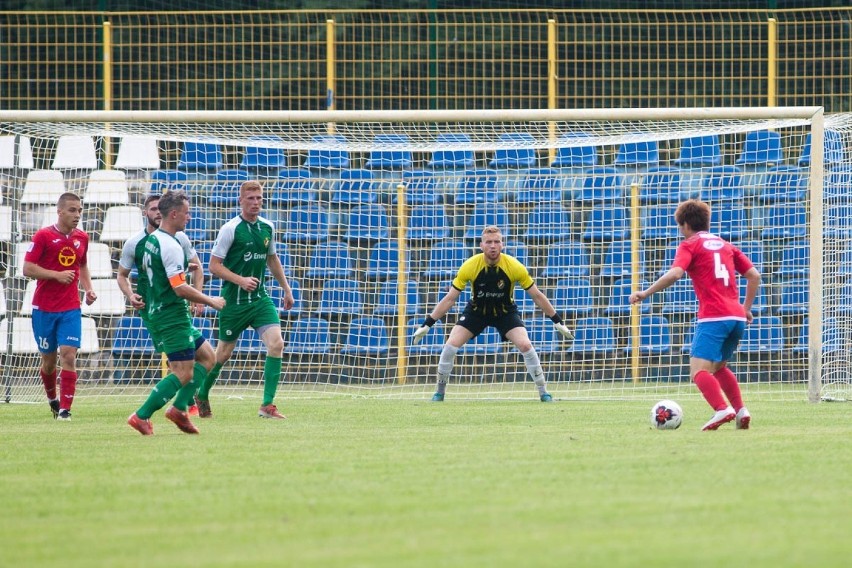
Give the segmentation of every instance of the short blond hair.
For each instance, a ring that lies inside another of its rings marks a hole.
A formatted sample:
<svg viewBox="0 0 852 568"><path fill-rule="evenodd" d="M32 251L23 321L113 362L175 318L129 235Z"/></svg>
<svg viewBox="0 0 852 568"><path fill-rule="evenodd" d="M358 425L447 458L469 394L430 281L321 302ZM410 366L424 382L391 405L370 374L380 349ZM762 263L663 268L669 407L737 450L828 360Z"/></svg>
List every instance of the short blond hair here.
<svg viewBox="0 0 852 568"><path fill-rule="evenodd" d="M502 231L497 226L491 225L492 226L488 226L483 230L482 235L482 239L484 240L486 236L486 235L495 234L499 234L502 238Z"/></svg>
<svg viewBox="0 0 852 568"><path fill-rule="evenodd" d="M244 197L247 192L254 191L263 191L263 187L259 181L253 180L249 180L242 183L240 187L240 198Z"/></svg>

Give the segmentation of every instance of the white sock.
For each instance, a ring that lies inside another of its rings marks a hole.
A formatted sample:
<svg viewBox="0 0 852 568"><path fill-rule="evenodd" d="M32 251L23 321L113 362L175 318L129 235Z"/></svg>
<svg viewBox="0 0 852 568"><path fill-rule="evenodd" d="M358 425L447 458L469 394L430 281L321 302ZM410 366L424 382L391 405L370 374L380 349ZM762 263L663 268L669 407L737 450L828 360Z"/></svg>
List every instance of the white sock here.
<svg viewBox="0 0 852 568"><path fill-rule="evenodd" d="M527 370L537 387L539 394L542 395L546 393L546 380L540 362L540 360L534 347L533 346L530 350L522 354Z"/></svg>

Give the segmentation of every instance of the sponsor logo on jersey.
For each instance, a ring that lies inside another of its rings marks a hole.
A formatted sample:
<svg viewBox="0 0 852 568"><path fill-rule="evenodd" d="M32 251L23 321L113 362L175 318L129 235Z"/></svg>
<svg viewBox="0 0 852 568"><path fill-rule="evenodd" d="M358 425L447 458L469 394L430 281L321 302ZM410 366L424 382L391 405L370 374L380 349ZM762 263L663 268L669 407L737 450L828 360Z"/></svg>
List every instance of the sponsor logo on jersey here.
<svg viewBox="0 0 852 568"><path fill-rule="evenodd" d="M77 258L76 251L72 248L68 246L64 246L58 253L57 258L58 262L64 267L69 267L73 265Z"/></svg>
<svg viewBox="0 0 852 568"><path fill-rule="evenodd" d="M718 240L707 240L702 243L704 248L710 250L720 250L724 245L724 241Z"/></svg>

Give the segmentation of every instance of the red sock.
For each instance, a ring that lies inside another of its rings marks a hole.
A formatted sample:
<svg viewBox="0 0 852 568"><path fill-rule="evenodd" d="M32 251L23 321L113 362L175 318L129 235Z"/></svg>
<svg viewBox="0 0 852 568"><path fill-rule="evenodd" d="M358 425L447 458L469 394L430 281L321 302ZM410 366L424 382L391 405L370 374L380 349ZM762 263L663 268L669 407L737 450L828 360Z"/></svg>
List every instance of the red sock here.
<svg viewBox="0 0 852 568"><path fill-rule="evenodd" d="M51 374L47 374L40 368L40 374L48 400L53 400L57 398L56 386L57 382L57 375L55 369Z"/></svg>
<svg viewBox="0 0 852 568"><path fill-rule="evenodd" d="M729 368L724 367L713 373L721 388L730 402L734 410L738 412L744 406L740 390L736 376Z"/></svg>
<svg viewBox="0 0 852 568"><path fill-rule="evenodd" d="M62 370L59 375L61 397L60 398L60 409L70 410L76 390L77 373L72 371Z"/></svg>
<svg viewBox="0 0 852 568"><path fill-rule="evenodd" d="M697 386L706 400L714 410L718 411L724 409L728 406L724 398L718 381L712 374L705 370L701 370L694 376L694 381Z"/></svg>

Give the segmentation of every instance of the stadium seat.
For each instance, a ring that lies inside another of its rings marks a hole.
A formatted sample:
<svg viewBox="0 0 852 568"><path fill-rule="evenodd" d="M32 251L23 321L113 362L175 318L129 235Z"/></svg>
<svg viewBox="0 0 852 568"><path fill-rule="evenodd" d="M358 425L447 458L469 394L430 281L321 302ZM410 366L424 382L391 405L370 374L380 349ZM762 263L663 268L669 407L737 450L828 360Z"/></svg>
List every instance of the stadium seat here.
<svg viewBox="0 0 852 568"><path fill-rule="evenodd" d="M355 263L347 244L339 241L331 241L316 245L311 255L305 278L312 279L350 278L355 276Z"/></svg>
<svg viewBox="0 0 852 568"><path fill-rule="evenodd" d="M187 171L183 171L167 169L151 171L151 182L149 194L161 194L167 191L178 190L188 191L188 181L189 179Z"/></svg>
<svg viewBox="0 0 852 568"><path fill-rule="evenodd" d="M110 243L122 243L143 229L145 224L139 207L128 205L116 205L108 208L105 215L102 229L99 238L99 242Z"/></svg>
<svg viewBox="0 0 852 568"><path fill-rule="evenodd" d="M678 205L676 204L666 204L655 206L645 206L642 216L642 238L646 240L668 240L677 239L680 235L679 229L675 221L674 215Z"/></svg>
<svg viewBox="0 0 852 568"><path fill-rule="evenodd" d="M546 263L541 275L546 278L561 278L571 276L589 276L591 267L590 260L586 247L582 242L567 240L562 240L553 243L548 247Z"/></svg>
<svg viewBox="0 0 852 568"><path fill-rule="evenodd" d="M4 318L7 314L7 298L4 283L3 285L3 280L0 280L0 319Z"/></svg>
<svg viewBox="0 0 852 568"><path fill-rule="evenodd" d="M444 280L454 278L462 263L468 259L471 255L472 249L466 245L463 241L451 240L443 240L435 242L431 248L427 267L422 276L429 279Z"/></svg>
<svg viewBox="0 0 852 568"><path fill-rule="evenodd" d="M671 329L668 321L664 316L641 316L639 331L639 351L642 356L670 354L672 348ZM628 345L624 350L627 355L632 351L632 345Z"/></svg>
<svg viewBox="0 0 852 568"><path fill-rule="evenodd" d="M829 355L835 354L845 356L850 351L850 343L848 335L840 324L837 318L825 318L822 329L822 355ZM793 347L792 352L801 354L809 352L809 318L804 318L801 326L799 326L796 344Z"/></svg>
<svg viewBox="0 0 852 568"><path fill-rule="evenodd" d="M389 228L390 224L389 218L384 206L375 204L357 206L350 211L343 239L352 244L369 246L379 241L387 240L390 236Z"/></svg>
<svg viewBox="0 0 852 568"><path fill-rule="evenodd" d="M302 167L312 169L332 169L341 170L349 168L350 161L349 152L346 148L348 141L345 136L328 134L316 136L312 138L312 144L319 147L314 147L309 149L305 160Z"/></svg>
<svg viewBox="0 0 852 568"><path fill-rule="evenodd" d="M503 253L513 257L526 267L530 267L530 260L528 248L524 242L515 240L508 240L504 242Z"/></svg>
<svg viewBox="0 0 852 568"><path fill-rule="evenodd" d="M97 299L92 305L88 305L83 301L81 307L81 311L84 316L119 316L124 314L126 310L126 304L125 297L119 288L116 280L112 278L93 279L92 282L93 291L97 294Z"/></svg>
<svg viewBox="0 0 852 568"><path fill-rule="evenodd" d="M282 208L308 205L317 201L317 181L313 176L310 170L302 168L296 169L283 169L279 171L271 189L268 193L269 197L269 206Z"/></svg>
<svg viewBox="0 0 852 568"><path fill-rule="evenodd" d="M776 272L781 277L786 278L807 277L809 274L810 258L810 242L806 239L797 239L786 243L782 251L781 263ZM841 259L840 268L841 276L845 268L843 261L847 260L845 257Z"/></svg>
<svg viewBox="0 0 852 568"><path fill-rule="evenodd" d="M662 302L660 306L660 313L667 316L674 316L681 320L686 316L693 317L697 314L698 306L697 298L691 280L688 276L684 276L662 292Z"/></svg>
<svg viewBox="0 0 852 568"><path fill-rule="evenodd" d="M425 170L414 170L402 172L402 182L405 186L405 194L406 204L410 206L425 204L432 205L442 202L442 197L437 190L437 184L433 172Z"/></svg>
<svg viewBox="0 0 852 568"><path fill-rule="evenodd" d="M534 314L537 308L534 302L528 293L522 287L515 285L513 293L513 299L519 313L523 316L528 316Z"/></svg>
<svg viewBox="0 0 852 568"><path fill-rule="evenodd" d="M398 245L396 241L384 241L375 245L370 252L367 264L366 277L372 280L381 280L397 276L400 272ZM410 271L410 262L406 255L406 272Z"/></svg>
<svg viewBox="0 0 852 568"><path fill-rule="evenodd" d="M279 170L287 167L287 158L285 150L282 146L283 140L280 136L274 135L265 135L250 138L249 142L258 145L251 145L246 147L240 163L240 168L249 171L261 173L267 173L275 170Z"/></svg>
<svg viewBox="0 0 852 568"><path fill-rule="evenodd" d="M329 322L320 318L307 317L296 320L285 332L285 344L284 353L291 355L308 354L326 354L332 350L332 345Z"/></svg>
<svg viewBox="0 0 852 568"><path fill-rule="evenodd" d="M11 170L17 168L24 170L30 170L34 168L34 163L30 138L26 136L4 135L0 137L0 170Z"/></svg>
<svg viewBox="0 0 852 568"><path fill-rule="evenodd" d="M101 278L111 278L114 276L110 250L109 246L103 243L94 242L90 242L87 253L87 264L89 269L90 275L92 279Z"/></svg>
<svg viewBox="0 0 852 568"><path fill-rule="evenodd" d="M62 172L50 170L30 170L27 175L20 201L20 205L51 205L55 206L60 196L66 192L66 188Z"/></svg>
<svg viewBox="0 0 852 568"><path fill-rule="evenodd" d="M590 217L586 223L582 235L583 240L590 241L622 240L628 238L629 232L629 218L624 207L620 206L606 205L593 208Z"/></svg>
<svg viewBox="0 0 852 568"><path fill-rule="evenodd" d="M242 358L249 357L256 357L266 352L265 346L261 338L255 330L250 328L242 332L237 338L234 348L234 352L237 356Z"/></svg>
<svg viewBox="0 0 852 568"><path fill-rule="evenodd" d="M211 221L209 217L209 211L203 207L196 207L191 212L190 218L186 225L184 231L192 243L207 241L212 240L213 234L217 229Z"/></svg>
<svg viewBox="0 0 852 568"><path fill-rule="evenodd" d="M839 165L846 161L846 149L840 132L832 130L824 130L824 143L823 162L826 167L830 167ZM806 135L803 147L798 160L799 167L808 167L811 165L812 135L809 131Z"/></svg>
<svg viewBox="0 0 852 568"><path fill-rule="evenodd" d="M763 203L779 203L804 202L807 194L807 178L802 170L798 166L780 165L769 169L764 178L764 183L757 187L757 199Z"/></svg>
<svg viewBox="0 0 852 568"><path fill-rule="evenodd" d="M461 314L471 299L472 295L471 293L472 285L468 285L461 291L455 304L448 313L455 315ZM438 295L438 301L452 288L452 279L440 283L438 287L440 291Z"/></svg>
<svg viewBox="0 0 852 568"><path fill-rule="evenodd" d="M829 171L825 171L824 182L824 198L827 202L837 204L848 203L852 203L852 165L842 164Z"/></svg>
<svg viewBox="0 0 852 568"><path fill-rule="evenodd" d="M471 214L467 217L464 238L466 239L479 241L483 230L487 227L492 225L498 227L501 231L504 241L511 237L508 209L503 204L495 203L479 203L474 208Z"/></svg>
<svg viewBox="0 0 852 568"><path fill-rule="evenodd" d="M94 170L98 168L99 164L94 140L91 136L65 135L58 138L56 149L52 163L52 169L57 170Z"/></svg>
<svg viewBox="0 0 852 568"><path fill-rule="evenodd" d="M616 350L615 335L612 322L609 318L585 317L577 320L574 331L574 339L567 348L568 352L580 355L606 355L613 354Z"/></svg>
<svg viewBox="0 0 852 568"><path fill-rule="evenodd" d="M296 266L293 262L288 243L278 242L276 244L276 253L283 268L286 276L292 274Z"/></svg>
<svg viewBox="0 0 852 568"><path fill-rule="evenodd" d="M561 138L557 144L557 151L556 156L551 166L555 168L588 168L596 166L598 162L597 147L592 145L574 145L584 142L587 136L583 135L572 135Z"/></svg>
<svg viewBox="0 0 852 568"><path fill-rule="evenodd" d="M250 174L248 170L244 169L223 169L216 172L214 183L206 197L209 206L225 209L234 209L238 207L241 183L250 180ZM268 198L268 189L264 198Z"/></svg>
<svg viewBox="0 0 852 568"><path fill-rule="evenodd" d="M461 133L444 133L437 136L435 142L435 147L441 148L432 152L432 156L428 163L428 167L434 170L447 169L468 169L474 167L474 156L473 152L470 148L471 140L467 134Z"/></svg>
<svg viewBox="0 0 852 568"><path fill-rule="evenodd" d="M559 203L544 203L533 208L528 214L524 233L524 237L531 242L548 242L570 238L572 231L571 213Z"/></svg>
<svg viewBox="0 0 852 568"><path fill-rule="evenodd" d="M12 207L8 205L0 205L0 242L12 242Z"/></svg>
<svg viewBox="0 0 852 568"><path fill-rule="evenodd" d="M735 206L745 198L745 192L743 187L742 170L736 166L716 166L709 169L704 176L699 196L701 200L725 207Z"/></svg>
<svg viewBox="0 0 852 568"><path fill-rule="evenodd" d="M0 344L7 346L11 343L11 350L12 354L38 354L38 348L33 335L31 318L27 317L15 317L0 319ZM9 337L9 327L10 319L12 324L11 341Z"/></svg>
<svg viewBox="0 0 852 568"><path fill-rule="evenodd" d="M398 281L395 279L388 279L380 283L377 294L376 305L372 315L379 316L394 316L398 314L401 305L398 287ZM421 313L418 282L411 280L406 280L405 303L405 315L415 315Z"/></svg>
<svg viewBox="0 0 852 568"><path fill-rule="evenodd" d="M764 299L767 289L765 285L758 288L752 307L751 311L754 316L759 316L765 313L767 309ZM740 280L738 289L740 304L744 302L746 294L746 285L744 280Z"/></svg>
<svg viewBox="0 0 852 568"><path fill-rule="evenodd" d="M604 315L608 317L629 316L631 312L631 305L629 302L629 298L633 290L631 277L625 277L615 281L611 288L608 304L604 310ZM651 303L646 301L638 304L639 314L650 314L652 307ZM650 284L646 282L640 282L638 290L646 289Z"/></svg>
<svg viewBox="0 0 852 568"><path fill-rule="evenodd" d="M377 134L373 140L373 146L377 149L371 150L364 167L368 169L377 170L397 170L409 168L413 165L412 151L405 147L410 144L410 140L408 136L403 134Z"/></svg>
<svg viewBox="0 0 852 568"><path fill-rule="evenodd" d="M690 168L712 166L720 165L722 160L721 155L721 148L718 135L713 134L693 137L684 139L681 143L679 157L673 161L677 167Z"/></svg>
<svg viewBox="0 0 852 568"><path fill-rule="evenodd" d="M141 318L137 316L124 316L118 322L117 326L114 328L112 338L112 353L115 358L127 359L141 357L150 357L156 352L153 343Z"/></svg>
<svg viewBox="0 0 852 568"><path fill-rule="evenodd" d="M443 205L437 204L424 204L411 207L408 228L407 237L412 240L434 240L448 238L450 235L450 229Z"/></svg>
<svg viewBox="0 0 852 568"><path fill-rule="evenodd" d="M333 316L348 315L356 315L364 312L363 294L360 289L360 285L356 280L332 278L323 283L319 305L316 312L319 315Z"/></svg>
<svg viewBox="0 0 852 568"><path fill-rule="evenodd" d="M310 205L287 210L284 232L283 230L282 241L293 243L316 243L324 241L329 238L329 225L328 212L323 208L317 205Z"/></svg>
<svg viewBox="0 0 852 568"><path fill-rule="evenodd" d="M625 195L625 190L623 177L616 169L609 167L594 167L586 170L582 185L577 196L577 200L586 204L607 204L622 200Z"/></svg>
<svg viewBox="0 0 852 568"><path fill-rule="evenodd" d="M526 145L530 146L534 145L535 141L534 137L528 133L502 133L497 140L501 144L506 143L507 149L496 149L494 157L489 163L489 167L494 168L505 168L514 169L535 167L537 160L535 149L531 147L527 148L521 147Z"/></svg>
<svg viewBox="0 0 852 568"><path fill-rule="evenodd" d="M782 323L779 317L775 316L764 316L757 317L746 327L744 335L738 346L737 351L744 354L763 353L780 353L784 347L784 340Z"/></svg>
<svg viewBox="0 0 852 568"><path fill-rule="evenodd" d="M633 255L633 245L632 241L623 240L610 242L604 255L603 262L598 276L603 279L616 279L633 275L632 265ZM643 274L645 270L645 249L640 241L637 246L638 252L638 273Z"/></svg>
<svg viewBox="0 0 852 568"><path fill-rule="evenodd" d="M494 170L469 170L464 172L454 196L454 203L458 205L471 205L485 203L494 203L500 201L501 197L498 187L498 173Z"/></svg>
<svg viewBox="0 0 852 568"><path fill-rule="evenodd" d="M130 203L129 190L125 172L118 170L94 170L89 173L89 178L83 198L84 204L89 205L117 204L125 205Z"/></svg>
<svg viewBox="0 0 852 568"><path fill-rule="evenodd" d="M152 138L130 136L132 137L123 137L120 142L117 156L114 168L129 171L150 171L160 169L161 165L158 146L156 140Z"/></svg>
<svg viewBox="0 0 852 568"><path fill-rule="evenodd" d="M331 203L336 205L351 206L362 204L369 204L377 202L378 198L373 172L365 169L352 169L341 171L339 180L334 183L332 188Z"/></svg>
<svg viewBox="0 0 852 568"><path fill-rule="evenodd" d="M492 327L488 327L480 333L480 334L464 344L458 352L459 355L491 355L500 353L503 348L503 343L497 330Z"/></svg>
<svg viewBox="0 0 852 568"><path fill-rule="evenodd" d="M800 278L788 280L783 282L781 286L781 297L780 302L775 311L776 315L783 316L789 316L806 315L809 310L809 280Z"/></svg>
<svg viewBox="0 0 852 568"><path fill-rule="evenodd" d="M551 302L557 313L566 315L573 318L585 317L592 315L594 306L594 299L591 284L588 278L576 277L569 277L557 281L552 294Z"/></svg>
<svg viewBox="0 0 852 568"><path fill-rule="evenodd" d="M651 141L627 142L620 145L617 151L614 163L616 167L639 168L646 168L659 165L659 146L657 141L653 140Z"/></svg>
<svg viewBox="0 0 852 568"><path fill-rule="evenodd" d="M19 315L26 316L32 316L33 310L33 299L38 280L31 279L27 280L20 308Z"/></svg>
<svg viewBox="0 0 852 568"><path fill-rule="evenodd" d="M529 170L523 179L516 195L516 202L520 204L541 204L549 202L561 203L563 198L562 191L562 185L558 170L551 168L539 168Z"/></svg>
<svg viewBox="0 0 852 568"><path fill-rule="evenodd" d="M388 332L383 319L376 317L359 317L352 320L349 324L348 332L340 353L346 355L367 355L372 356L385 355L389 352L390 344Z"/></svg>
<svg viewBox="0 0 852 568"><path fill-rule="evenodd" d="M212 173L224 167L222 152L220 145L216 143L186 141L183 144L177 167L178 171L205 173Z"/></svg>
<svg viewBox="0 0 852 568"><path fill-rule="evenodd" d="M545 318L534 318L525 324L530 339L537 353L542 354L562 353L563 349L561 337L554 326L552 322Z"/></svg>
<svg viewBox="0 0 852 568"><path fill-rule="evenodd" d="M678 204L684 196L681 194L681 175L680 170L667 166L656 166L649 169L647 173L643 176L640 187L640 192L639 196L640 204L647 205Z"/></svg>
<svg viewBox="0 0 852 568"><path fill-rule="evenodd" d="M823 234L826 239L848 239L852 238L852 203L844 203L840 204L825 205L823 215Z"/></svg>
<svg viewBox="0 0 852 568"><path fill-rule="evenodd" d="M406 326L408 349L409 355L436 355L440 354L446 341L445 326L442 321L438 321L433 325L431 330L423 338L418 344L412 344L413 336L415 330L420 327L422 321L422 317L414 317L409 319Z"/></svg>
<svg viewBox="0 0 852 568"><path fill-rule="evenodd" d="M782 146L780 133L768 130L762 130L748 132L745 138L742 150L736 162L737 165L752 166L769 166L781 163L783 162Z"/></svg>
<svg viewBox="0 0 852 568"><path fill-rule="evenodd" d="M296 280L288 277L288 283L290 286L292 294L294 298L294 304L292 308L288 310L283 307L283 289L276 283L274 284L270 282L266 285L266 289L270 297L277 308L280 317L285 318L296 318L301 316L304 306L301 287L300 283Z"/></svg>
<svg viewBox="0 0 852 568"><path fill-rule="evenodd" d="M78 353L82 355L90 355L100 353L100 342L96 322L93 318L87 317L81 317L81 331L80 346Z"/></svg>
<svg viewBox="0 0 852 568"><path fill-rule="evenodd" d="M762 273L765 262L765 256L763 244L761 241L751 240L741 241L735 244L751 261L754 266Z"/></svg>
<svg viewBox="0 0 852 568"><path fill-rule="evenodd" d="M749 227L745 217L745 213L744 204L737 204L732 206L716 208L711 223L711 231L727 240L740 240L749 237Z"/></svg>
<svg viewBox="0 0 852 568"><path fill-rule="evenodd" d="M808 235L807 213L804 204L778 204L767 207L761 236L765 239L783 239L805 237Z"/></svg>

